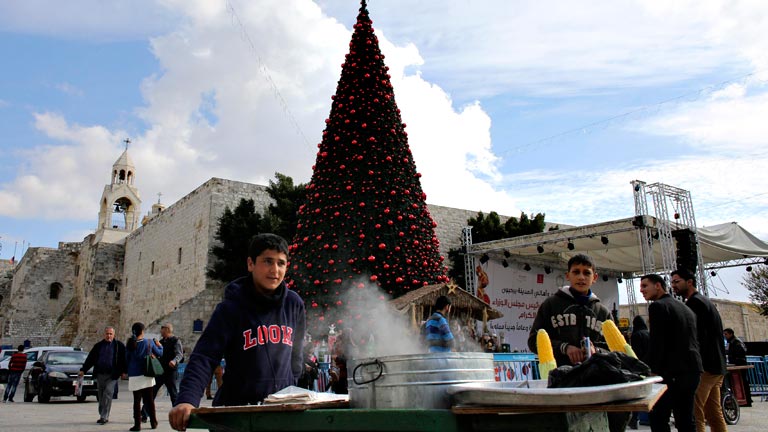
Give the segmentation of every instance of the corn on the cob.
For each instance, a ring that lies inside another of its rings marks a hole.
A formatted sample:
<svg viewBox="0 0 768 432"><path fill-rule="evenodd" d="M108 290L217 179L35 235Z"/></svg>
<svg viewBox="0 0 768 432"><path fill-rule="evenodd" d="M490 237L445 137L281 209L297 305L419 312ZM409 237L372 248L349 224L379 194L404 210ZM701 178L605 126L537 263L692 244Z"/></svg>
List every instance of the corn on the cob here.
<svg viewBox="0 0 768 432"><path fill-rule="evenodd" d="M545 380L548 379L549 372L557 367L556 361L554 357L553 351L550 339L545 329L539 329L537 333L537 350L539 358L539 365L540 377Z"/></svg>
<svg viewBox="0 0 768 432"><path fill-rule="evenodd" d="M630 344L626 343L626 341L615 324L612 320L607 320L603 322L602 328L603 334L610 350L613 351L623 352L628 355L637 358Z"/></svg>

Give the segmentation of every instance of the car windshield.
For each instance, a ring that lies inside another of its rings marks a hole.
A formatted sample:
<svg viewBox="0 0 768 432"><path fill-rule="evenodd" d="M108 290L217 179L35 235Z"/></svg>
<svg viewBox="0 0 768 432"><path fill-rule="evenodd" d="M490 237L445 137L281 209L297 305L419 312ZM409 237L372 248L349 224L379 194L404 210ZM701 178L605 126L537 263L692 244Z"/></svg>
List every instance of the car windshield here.
<svg viewBox="0 0 768 432"><path fill-rule="evenodd" d="M52 352L48 354L47 364L52 365L76 365L83 364L87 356L87 352L77 351L70 352Z"/></svg>

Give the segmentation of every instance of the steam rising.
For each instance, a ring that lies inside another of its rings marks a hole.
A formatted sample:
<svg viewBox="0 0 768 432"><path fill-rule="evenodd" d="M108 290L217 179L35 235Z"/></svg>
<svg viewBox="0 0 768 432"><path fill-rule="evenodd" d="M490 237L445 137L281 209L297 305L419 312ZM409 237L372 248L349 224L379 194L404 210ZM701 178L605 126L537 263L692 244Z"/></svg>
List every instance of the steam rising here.
<svg viewBox="0 0 768 432"><path fill-rule="evenodd" d="M383 291L378 286L361 280L356 282L342 295L342 299L348 306L347 310L360 315L360 320L349 316L343 317L344 323L355 323L355 327L351 329L356 348L353 348L349 354L351 358L362 358L425 353L427 348L419 341L419 330L411 327L411 320L410 309L400 312L390 305L391 297Z"/></svg>

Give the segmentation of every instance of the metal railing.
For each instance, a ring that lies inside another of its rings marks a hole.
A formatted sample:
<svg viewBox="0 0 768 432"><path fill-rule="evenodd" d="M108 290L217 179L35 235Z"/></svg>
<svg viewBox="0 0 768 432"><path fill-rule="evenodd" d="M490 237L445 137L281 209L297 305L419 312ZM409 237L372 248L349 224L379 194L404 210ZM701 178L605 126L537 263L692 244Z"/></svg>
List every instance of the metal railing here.
<svg viewBox="0 0 768 432"><path fill-rule="evenodd" d="M760 396L762 402L763 401L768 400L768 356L747 356L747 364L753 366L753 368L748 370L748 379L750 384L750 388L752 396Z"/></svg>

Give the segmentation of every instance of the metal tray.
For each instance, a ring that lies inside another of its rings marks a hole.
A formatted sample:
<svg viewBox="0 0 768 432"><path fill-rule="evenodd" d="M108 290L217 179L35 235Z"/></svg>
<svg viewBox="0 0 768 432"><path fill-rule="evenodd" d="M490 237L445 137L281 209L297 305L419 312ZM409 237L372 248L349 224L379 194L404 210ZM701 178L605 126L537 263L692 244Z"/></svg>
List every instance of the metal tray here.
<svg viewBox="0 0 768 432"><path fill-rule="evenodd" d="M495 406L511 406L522 405L526 406L543 405L589 405L644 398L651 394L653 384L661 382L661 377L656 376L635 382L589 387L563 388L547 388L546 380L535 380L504 382L456 384L448 387L447 392L452 395L454 404L465 404Z"/></svg>

